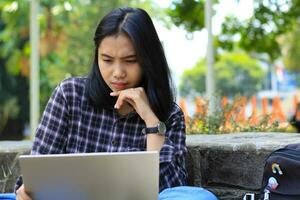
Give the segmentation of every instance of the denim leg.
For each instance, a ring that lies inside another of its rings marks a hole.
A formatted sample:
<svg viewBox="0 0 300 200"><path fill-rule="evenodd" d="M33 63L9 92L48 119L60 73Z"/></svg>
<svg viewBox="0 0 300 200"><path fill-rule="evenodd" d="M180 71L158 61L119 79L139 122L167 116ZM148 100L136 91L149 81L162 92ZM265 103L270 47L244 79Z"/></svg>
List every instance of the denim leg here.
<svg viewBox="0 0 300 200"><path fill-rule="evenodd" d="M0 193L0 200L15 200L16 198L16 197L15 193Z"/></svg>
<svg viewBox="0 0 300 200"><path fill-rule="evenodd" d="M159 195L158 200L217 200L217 197L212 193L205 189L200 187L180 186L178 187L168 188L159 193Z"/></svg>

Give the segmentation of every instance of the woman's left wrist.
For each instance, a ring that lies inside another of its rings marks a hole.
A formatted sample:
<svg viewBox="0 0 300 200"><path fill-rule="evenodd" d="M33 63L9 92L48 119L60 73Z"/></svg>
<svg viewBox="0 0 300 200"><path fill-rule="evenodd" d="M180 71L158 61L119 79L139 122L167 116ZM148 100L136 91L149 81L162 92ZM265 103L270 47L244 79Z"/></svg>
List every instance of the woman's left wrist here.
<svg viewBox="0 0 300 200"><path fill-rule="evenodd" d="M159 123L159 119L153 114L154 115L150 116L144 120L147 127L151 127L155 126Z"/></svg>

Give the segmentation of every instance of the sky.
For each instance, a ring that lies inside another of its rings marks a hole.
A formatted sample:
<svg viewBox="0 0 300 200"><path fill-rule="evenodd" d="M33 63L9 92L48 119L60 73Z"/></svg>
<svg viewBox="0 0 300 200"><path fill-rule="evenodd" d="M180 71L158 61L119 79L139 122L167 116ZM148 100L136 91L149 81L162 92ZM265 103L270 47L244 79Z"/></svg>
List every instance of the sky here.
<svg viewBox="0 0 300 200"><path fill-rule="evenodd" d="M207 32L204 30L200 32L195 32L192 40L188 40L186 37L186 32L184 29L180 28L174 26L169 30L162 25L162 23L154 22L156 28L160 39L163 43L168 63L173 73L175 84L178 85L179 78L185 69L192 68L201 58L205 57L206 52L207 38ZM253 0L241 0L239 4L236 3L236 0L220 0L220 4L213 6L216 10L216 14L212 20L213 28L213 34L218 34L221 29L221 25L224 20L226 15L232 14L236 15L240 19L245 19L249 18L252 14L253 9ZM171 4L171 0L154 0L159 6L163 7L167 7Z"/></svg>

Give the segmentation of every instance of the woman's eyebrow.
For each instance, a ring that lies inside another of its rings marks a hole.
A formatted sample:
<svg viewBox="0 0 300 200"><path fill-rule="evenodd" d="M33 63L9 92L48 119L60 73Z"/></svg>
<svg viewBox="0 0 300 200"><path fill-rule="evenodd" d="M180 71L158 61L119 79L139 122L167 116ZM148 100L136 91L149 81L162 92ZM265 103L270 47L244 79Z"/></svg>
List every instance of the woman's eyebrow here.
<svg viewBox="0 0 300 200"><path fill-rule="evenodd" d="M125 59L136 58L136 54L130 54L132 55L127 55L120 58ZM114 57L107 54L103 53L99 54L103 57L112 58Z"/></svg>
<svg viewBox="0 0 300 200"><path fill-rule="evenodd" d="M103 53L99 54L104 57L113 58L113 57L107 54Z"/></svg>
<svg viewBox="0 0 300 200"><path fill-rule="evenodd" d="M136 55L134 54L130 55L128 55L121 58L125 59L132 58L136 58Z"/></svg>

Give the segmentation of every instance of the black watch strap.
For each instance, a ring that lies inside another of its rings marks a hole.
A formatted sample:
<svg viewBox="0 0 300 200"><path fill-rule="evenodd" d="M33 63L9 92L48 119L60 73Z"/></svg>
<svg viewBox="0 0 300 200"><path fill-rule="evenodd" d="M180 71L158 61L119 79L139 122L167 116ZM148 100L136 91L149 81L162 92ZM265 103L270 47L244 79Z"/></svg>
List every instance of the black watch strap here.
<svg viewBox="0 0 300 200"><path fill-rule="evenodd" d="M148 134L152 133L157 134L164 135L166 131L166 127L165 123L161 122L157 122L159 123L156 126L152 127L147 127L142 130L143 135L144 134Z"/></svg>
<svg viewBox="0 0 300 200"><path fill-rule="evenodd" d="M154 133L158 133L159 132L158 127L147 127L143 129L144 133L145 134Z"/></svg>

